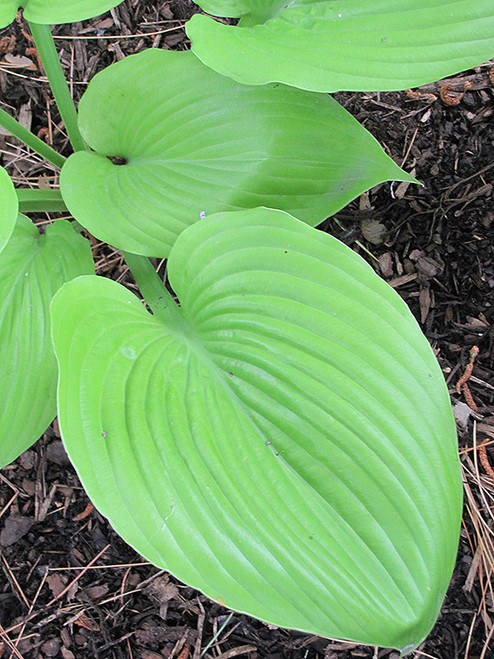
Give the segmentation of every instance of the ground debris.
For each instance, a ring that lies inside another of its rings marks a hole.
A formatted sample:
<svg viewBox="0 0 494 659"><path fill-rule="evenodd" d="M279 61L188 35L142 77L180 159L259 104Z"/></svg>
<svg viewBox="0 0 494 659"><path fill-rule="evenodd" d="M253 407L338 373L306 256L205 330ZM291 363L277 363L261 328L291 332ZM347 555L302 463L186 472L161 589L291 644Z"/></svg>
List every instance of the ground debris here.
<svg viewBox="0 0 494 659"><path fill-rule="evenodd" d="M478 447L483 445L488 462L494 465L494 229L492 199L494 180L493 63L473 71L405 93L336 94L336 98L380 141L393 158L421 181L424 186L382 184L365 196L367 206L360 208L358 199L325 223L325 229L360 253L407 302L435 350L449 384L460 429L461 459L465 477L467 506L456 569L440 619L417 655L441 659L487 657L493 652L486 639L492 637L493 602L486 597L491 588L493 520L485 503L494 508L494 486L482 464ZM330 640L268 626L239 613L230 612L150 565L125 544L96 511L86 513L88 501L64 450L55 424L33 448L25 452L13 465L1 471L0 490L0 623L6 632L0 642L0 656L30 659L130 659L194 659L211 643L204 656L226 659L240 655L249 659L395 659L392 651ZM149 47L186 49L184 22L197 8L191 0L127 0L113 10L93 20L55 27L55 40L63 65L70 69L75 98L79 99L91 78L107 64ZM31 45L16 25L0 34L0 92L3 102L64 155L70 154L61 119L37 70L29 70L27 59L35 64L35 55L25 53ZM57 173L25 155L16 139L0 134L1 164L15 172L15 184L56 185ZM120 253L92 239L97 272L122 280L127 276ZM477 417L454 387L466 367L473 345L480 348L468 382L478 409ZM438 99L445 84L448 98L461 99L454 106Z"/></svg>

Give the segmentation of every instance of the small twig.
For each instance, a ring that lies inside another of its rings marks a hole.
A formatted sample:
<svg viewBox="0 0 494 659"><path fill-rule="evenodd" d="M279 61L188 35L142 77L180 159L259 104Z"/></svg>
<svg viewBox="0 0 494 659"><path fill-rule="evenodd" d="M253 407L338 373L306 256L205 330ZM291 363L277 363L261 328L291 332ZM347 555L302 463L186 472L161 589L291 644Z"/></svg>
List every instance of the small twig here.
<svg viewBox="0 0 494 659"><path fill-rule="evenodd" d="M456 389L457 393L461 393L461 389L464 384L468 381L472 373L473 369L474 362L479 353L479 349L477 346L473 346L470 351L470 358L469 362L466 367L464 372L458 381L456 385Z"/></svg>
<svg viewBox="0 0 494 659"><path fill-rule="evenodd" d="M447 105L451 106L455 106L459 104L463 98L466 92L472 88L472 84L469 80L465 80L463 84L463 89L461 90L458 89L454 82L446 82L441 86L439 91L441 100Z"/></svg>
<svg viewBox="0 0 494 659"><path fill-rule="evenodd" d="M468 386L469 385L465 383L462 387L462 390L466 401L471 410L476 411L477 411L478 408L475 402Z"/></svg>
<svg viewBox="0 0 494 659"><path fill-rule="evenodd" d="M190 650L191 646L190 645L186 643L183 648L179 655L178 655L177 659L187 659L189 658Z"/></svg>
<svg viewBox="0 0 494 659"><path fill-rule="evenodd" d="M206 615L202 606L202 605L199 599L198 603L200 607L201 611L198 616L197 629L197 636L193 655L193 659L199 659L200 656L202 640L204 624Z"/></svg>
<svg viewBox="0 0 494 659"><path fill-rule="evenodd" d="M0 511L0 518L1 518L13 503L18 496L19 493L16 491L11 498Z"/></svg>
<svg viewBox="0 0 494 659"><path fill-rule="evenodd" d="M475 613L473 617L472 622L470 626L469 631L467 638L467 641L465 653L465 659L467 659L467 658L469 654L470 645L473 637L473 633L478 615Z"/></svg>
<svg viewBox="0 0 494 659"><path fill-rule="evenodd" d="M90 502L89 502L83 511L77 515L73 517L73 521L80 521L84 519L90 515L94 508L94 505Z"/></svg>
<svg viewBox="0 0 494 659"><path fill-rule="evenodd" d="M101 557L108 549L112 545L107 544L81 571L58 595L48 602L46 608L50 606L63 597L78 580L86 573L87 569Z"/></svg>
<svg viewBox="0 0 494 659"><path fill-rule="evenodd" d="M83 40L87 39L90 40L113 39L121 39L140 38L148 36L155 36L175 31L184 27L184 22L172 27L157 31L124 35L120 34L114 35L106 35L92 36L84 35L80 36L66 35L53 35L53 39L66 40Z"/></svg>
<svg viewBox="0 0 494 659"><path fill-rule="evenodd" d="M20 642L23 638L23 634L28 622L30 614L31 615L40 593L45 583L48 576L48 570L46 570L43 575L42 579L38 587L33 600L29 608L28 613L28 617L25 621L22 627L17 636L15 643L16 648Z"/></svg>
<svg viewBox="0 0 494 659"><path fill-rule="evenodd" d="M419 128L418 126L417 126L404 156L400 165L400 167L403 167L408 157L417 135Z"/></svg>
<svg viewBox="0 0 494 659"><path fill-rule="evenodd" d="M78 566L49 567L49 572L62 571L76 571L84 569L89 570L98 570L117 569L129 567L133 567L152 566L151 562L137 562L135 563L127 564L123 564L93 565L84 567Z"/></svg>
<svg viewBox="0 0 494 659"><path fill-rule="evenodd" d="M481 654L479 659L485 659L488 648L494 632L494 625L492 625L487 637Z"/></svg>
<svg viewBox="0 0 494 659"><path fill-rule="evenodd" d="M463 392L466 401L468 405L472 410L477 411L478 408L473 398L467 383L471 376L473 369L475 359L479 353L479 349L477 346L473 346L470 351L470 359L462 375L459 379L456 385L457 394Z"/></svg>
<svg viewBox="0 0 494 659"><path fill-rule="evenodd" d="M429 92L425 92L417 91L411 89L407 89L405 92L408 99L413 100L424 100L429 103L434 103L437 99L437 95L433 93Z"/></svg>
<svg viewBox="0 0 494 659"><path fill-rule="evenodd" d="M7 632L0 624L0 638L3 639L3 643L9 648L11 652L11 656L14 655L19 659L24 659L20 653L11 640L8 636Z"/></svg>
<svg viewBox="0 0 494 659"><path fill-rule="evenodd" d="M489 443L489 439L485 439L479 444L478 449L479 458L482 465L484 469L494 484L494 471L489 462L487 454L487 449L486 445Z"/></svg>
<svg viewBox="0 0 494 659"><path fill-rule="evenodd" d="M124 604L124 597L126 581L131 570L131 569L130 565L125 572L125 573L122 579L120 590L120 602L123 607Z"/></svg>
<svg viewBox="0 0 494 659"><path fill-rule="evenodd" d="M29 611L30 607L30 604L11 569L6 559L2 553L1 557L5 565L5 568L9 579L14 586L18 594L19 599L23 601Z"/></svg>
<svg viewBox="0 0 494 659"><path fill-rule="evenodd" d="M257 647L252 645L244 645L233 648L224 652L217 657L217 659L230 659L234 657L253 652L257 651Z"/></svg>

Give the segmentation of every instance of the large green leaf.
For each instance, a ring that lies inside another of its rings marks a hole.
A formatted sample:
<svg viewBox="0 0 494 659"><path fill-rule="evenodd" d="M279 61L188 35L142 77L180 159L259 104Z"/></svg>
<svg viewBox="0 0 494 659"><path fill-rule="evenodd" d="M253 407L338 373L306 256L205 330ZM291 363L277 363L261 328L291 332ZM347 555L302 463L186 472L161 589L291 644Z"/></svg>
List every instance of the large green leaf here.
<svg viewBox="0 0 494 659"><path fill-rule="evenodd" d="M226 25L204 15L194 15L187 25L187 33L192 41L192 50L203 62L217 71L245 84L263 84L276 81L315 91L357 90L366 91L406 89L436 80L482 63L494 56L494 2L489 0L237 0L233 3L228 0L198 0L205 11L221 16L241 17L238 26Z"/></svg>
<svg viewBox="0 0 494 659"><path fill-rule="evenodd" d="M14 186L9 176L4 168L0 167L0 253L7 243L14 229L19 207L17 195L15 191Z"/></svg>
<svg viewBox="0 0 494 659"><path fill-rule="evenodd" d="M24 8L23 16L31 22L42 24L58 24L79 21L97 16L120 4L123 0L26 0L22 1L16 0L0 0L0 28L7 26L13 21L20 6Z"/></svg>
<svg viewBox="0 0 494 659"><path fill-rule="evenodd" d="M98 238L127 251L145 255L166 257L176 238L187 225L199 220L201 214L264 205L292 212L308 223L316 225L369 187L387 179L412 180L382 150L372 136L330 97L275 85L264 87L244 87L208 69L189 52L174 52L152 49L112 65L94 78L79 105L79 124L82 135L95 152L78 152L70 156L62 170L60 183L64 201L77 220Z"/></svg>
<svg viewBox="0 0 494 659"><path fill-rule="evenodd" d="M0 389L0 468L9 463L39 438L56 414L56 396L57 366L51 343L50 332L49 304L55 291L66 281L80 274L89 274L94 272L89 241L76 234L69 222L59 221L47 228L45 235L40 235L37 229L25 216L19 215L13 234L0 256L0 362L1 366Z"/></svg>
<svg viewBox="0 0 494 659"><path fill-rule="evenodd" d="M117 283L97 277L81 277L65 285L52 300L53 338L59 365L59 419L65 446L91 499L127 542L152 561L223 604L274 623L323 635L409 650L425 637L437 616L455 561L461 511L461 484L454 426L447 389L432 351L405 304L357 255L334 239L278 210L259 209L215 215L186 229L173 247L168 264L169 279L181 303L181 309L171 301L151 316L136 297Z"/></svg>

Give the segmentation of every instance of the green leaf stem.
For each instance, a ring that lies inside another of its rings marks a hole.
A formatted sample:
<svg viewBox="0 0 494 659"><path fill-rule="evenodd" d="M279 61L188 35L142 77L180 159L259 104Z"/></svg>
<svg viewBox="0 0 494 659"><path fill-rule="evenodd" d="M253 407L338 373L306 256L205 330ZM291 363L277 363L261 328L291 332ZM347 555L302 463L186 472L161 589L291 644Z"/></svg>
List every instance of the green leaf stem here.
<svg viewBox="0 0 494 659"><path fill-rule="evenodd" d="M77 220L98 238L126 251L149 256L166 257L180 232L205 214L264 205L288 211L314 226L370 187L388 179L414 180L397 166L382 150L374 138L332 98L275 84L264 87L244 87L208 69L189 52L174 52L151 49L114 64L95 76L79 104L79 125L82 136L94 152L72 154L62 169L60 187L67 206Z"/></svg>
<svg viewBox="0 0 494 659"><path fill-rule="evenodd" d="M83 20L97 16L120 4L123 0L22 0L1 0L0 13L0 28L6 27L13 21L20 6L24 8L23 16L29 21L41 24L57 24L74 22Z"/></svg>
<svg viewBox="0 0 494 659"><path fill-rule="evenodd" d="M10 463L39 438L56 415L56 399L57 365L51 344L49 306L53 295L64 282L78 275L95 273L89 242L74 231L70 223L61 220L46 228L46 235L40 235L36 227L24 215L19 215L14 231L8 243L0 255L0 361L2 372L0 380L0 468Z"/></svg>
<svg viewBox="0 0 494 659"><path fill-rule="evenodd" d="M66 212L67 210L59 189L43 189L17 188L16 191L19 203L19 210L21 213L42 212Z"/></svg>
<svg viewBox="0 0 494 659"><path fill-rule="evenodd" d="M431 82L480 64L494 56L494 2L488 0L327 0L198 0L198 4L207 12L222 16L240 17L238 26L227 25L204 15L194 15L186 27L193 51L204 63L220 73L245 84L264 84L275 81L314 91L353 90L357 91L400 90Z"/></svg>
<svg viewBox="0 0 494 659"><path fill-rule="evenodd" d="M61 168L66 159L46 143L32 133L13 117L0 107L0 124L12 134L34 151L50 162L56 167Z"/></svg>
<svg viewBox="0 0 494 659"><path fill-rule="evenodd" d="M30 27L37 49L50 84L51 89L67 131L74 151L86 149L86 147L78 129L77 116L76 108L60 62L58 52L56 48L50 28L48 25L31 22Z"/></svg>
<svg viewBox="0 0 494 659"><path fill-rule="evenodd" d="M8 174L4 168L0 167L0 253L7 243L14 229L18 212L19 204L14 186Z"/></svg>
<svg viewBox="0 0 494 659"><path fill-rule="evenodd" d="M64 444L92 501L128 543L148 559L223 604L276 624L317 634L411 651L426 636L438 614L455 562L461 513L461 483L454 423L445 381L430 347L403 301L353 252L333 238L278 210L259 209L214 215L180 233L168 261L169 280L180 301L181 323L173 315L151 315L134 295L115 282L97 277L80 277L63 286L52 302L53 338L59 366L59 418Z"/></svg>

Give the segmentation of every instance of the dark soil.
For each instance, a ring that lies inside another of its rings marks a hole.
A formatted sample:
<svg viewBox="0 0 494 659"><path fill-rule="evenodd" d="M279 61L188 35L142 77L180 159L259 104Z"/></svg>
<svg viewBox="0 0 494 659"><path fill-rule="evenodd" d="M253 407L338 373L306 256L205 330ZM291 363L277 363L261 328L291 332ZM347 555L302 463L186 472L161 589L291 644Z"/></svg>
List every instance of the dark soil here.
<svg viewBox="0 0 494 659"><path fill-rule="evenodd" d="M325 228L359 252L405 298L433 346L448 381L457 415L467 413L459 427L459 441L468 495L457 565L446 601L434 630L415 656L442 659L492 657L494 602L489 580L494 564L490 510L494 493L494 475L478 464L475 446L494 436L494 402L493 371L494 211L492 192L494 180L494 94L489 78L490 64L455 78L449 87L442 83L428 86L413 97L405 93L339 94L336 98L373 133L392 157L424 185L382 184L327 221ZM89 502L65 454L55 423L34 446L0 474L0 657L75 659L93 658L196 659L200 657L296 659L398 658L394 651L342 643L276 628L227 610L144 561L117 536ZM112 12L81 24L55 27L56 35L83 36L84 40L57 39L64 65L72 72L75 96L79 98L90 78L105 65L147 47L188 48L182 21L198 9L189 1L128 0ZM69 149L46 83L39 80L36 56L22 26L15 24L0 35L9 38L10 55L28 57L34 66L5 69L5 57L0 58L0 104L15 114L32 112L32 130L49 136L57 150ZM53 172L20 153L16 140L0 135L1 162L21 185L54 183ZM480 347L469 385L477 410L472 412L454 386L468 362L471 346ZM96 255L98 273L125 279L127 275L118 253L104 249ZM150 36L105 39L112 35L138 35L153 32ZM462 98L463 82L467 79L474 83Z"/></svg>

